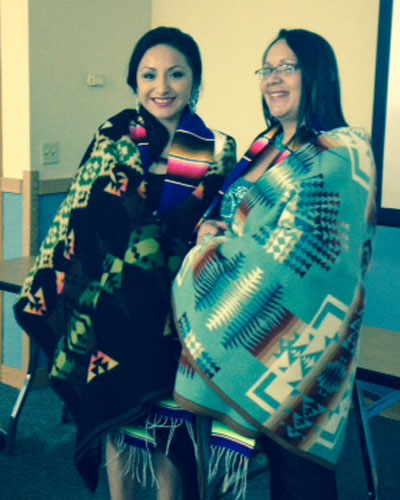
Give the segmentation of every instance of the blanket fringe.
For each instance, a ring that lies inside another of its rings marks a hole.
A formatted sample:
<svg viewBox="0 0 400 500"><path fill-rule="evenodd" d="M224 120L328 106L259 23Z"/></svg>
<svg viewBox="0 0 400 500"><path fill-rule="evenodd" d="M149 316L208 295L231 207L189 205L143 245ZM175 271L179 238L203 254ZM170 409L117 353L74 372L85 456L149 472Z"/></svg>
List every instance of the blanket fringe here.
<svg viewBox="0 0 400 500"><path fill-rule="evenodd" d="M234 495L236 494L234 500L240 500L245 498L247 487L247 476L249 464L249 458L246 456L234 450L215 445L211 445L211 452L209 464L208 479L209 483L216 478L218 471L223 467L222 493L226 493L231 487Z"/></svg>
<svg viewBox="0 0 400 500"><path fill-rule="evenodd" d="M117 454L107 462L105 466L112 465L115 460L115 465L123 453L124 455L124 462L122 471L125 476L129 474L145 488L148 484L149 478L151 486L158 485L156 474L154 469L153 454L157 448L161 450L168 456L172 442L174 438L176 430L184 424L193 446L196 459L198 455L198 452L193 422L188 413L180 409L176 411L177 415L164 415L160 413L156 409L147 416L144 426L127 426L120 429L111 436L109 436L117 450ZM161 448L157 442L157 429L169 429L165 450Z"/></svg>
<svg viewBox="0 0 400 500"><path fill-rule="evenodd" d="M150 433L156 442L156 432L157 428L169 429L169 433L166 446L165 453L168 456L171 444L175 434L176 429L180 427L185 424L189 436L191 440L196 458L198 457L197 443L196 442L194 428L193 424L191 420L184 419L177 417L173 417L162 415L155 413L150 414L146 421L146 431Z"/></svg>
<svg viewBox="0 0 400 500"><path fill-rule="evenodd" d="M123 475L129 475L144 487L151 486L151 487L158 486L158 483L154 469L152 452L154 451L154 445L147 441L143 441L144 446L135 445L126 442L126 436L124 430L120 428L114 435L109 437L113 442L117 450L116 455L106 462L105 467L112 466L114 462L116 467L118 459L123 455L125 461L123 465L122 472Z"/></svg>

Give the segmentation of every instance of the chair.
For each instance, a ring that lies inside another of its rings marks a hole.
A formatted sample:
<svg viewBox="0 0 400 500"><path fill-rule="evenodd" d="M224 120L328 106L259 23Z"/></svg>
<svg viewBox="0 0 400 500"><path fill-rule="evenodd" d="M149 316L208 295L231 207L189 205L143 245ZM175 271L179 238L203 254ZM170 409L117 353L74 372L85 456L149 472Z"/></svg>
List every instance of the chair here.
<svg viewBox="0 0 400 500"><path fill-rule="evenodd" d="M353 396L353 400L360 437L362 454L366 476L368 491L368 498L372 500L378 500L378 475L373 446L372 438L369 424L369 420L400 401L400 378L396 376L359 367L357 370ZM365 399L366 395L372 395L378 400L368 405L366 404Z"/></svg>
<svg viewBox="0 0 400 500"><path fill-rule="evenodd" d="M7 453L11 455L14 448L18 421L21 414L31 387L37 369L39 354L39 348L36 342L31 339L30 344L28 368L23 386L20 390L8 421L7 430L0 428L0 449L5 448ZM33 263L35 257L21 257L23 258L9 259L0 261L0 291L18 294L22 286L23 282Z"/></svg>

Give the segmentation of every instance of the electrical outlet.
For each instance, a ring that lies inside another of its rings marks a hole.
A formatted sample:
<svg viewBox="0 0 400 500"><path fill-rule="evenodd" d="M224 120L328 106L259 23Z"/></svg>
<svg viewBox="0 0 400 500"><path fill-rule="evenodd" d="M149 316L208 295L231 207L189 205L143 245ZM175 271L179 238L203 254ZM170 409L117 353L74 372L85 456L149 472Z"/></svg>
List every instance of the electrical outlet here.
<svg viewBox="0 0 400 500"><path fill-rule="evenodd" d="M45 165L50 164L55 164L59 163L59 143L57 142L43 142L41 146L42 165L43 164Z"/></svg>

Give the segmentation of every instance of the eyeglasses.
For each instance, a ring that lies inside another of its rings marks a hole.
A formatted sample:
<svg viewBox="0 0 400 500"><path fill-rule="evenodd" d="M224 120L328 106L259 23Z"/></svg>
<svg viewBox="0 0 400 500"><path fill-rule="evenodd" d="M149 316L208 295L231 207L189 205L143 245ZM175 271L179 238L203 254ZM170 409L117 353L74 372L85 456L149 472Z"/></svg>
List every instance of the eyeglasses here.
<svg viewBox="0 0 400 500"><path fill-rule="evenodd" d="M277 75L284 75L286 76L294 74L298 70L300 69L300 63L284 63L275 67L267 66L261 68L255 71L255 74L261 79L267 78L271 76L275 73Z"/></svg>

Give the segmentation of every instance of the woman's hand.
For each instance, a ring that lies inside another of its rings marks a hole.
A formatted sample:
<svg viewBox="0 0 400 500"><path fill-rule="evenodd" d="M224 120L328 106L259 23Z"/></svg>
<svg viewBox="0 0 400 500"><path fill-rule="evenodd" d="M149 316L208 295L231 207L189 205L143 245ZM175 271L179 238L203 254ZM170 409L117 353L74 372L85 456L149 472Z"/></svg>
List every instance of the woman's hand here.
<svg viewBox="0 0 400 500"><path fill-rule="evenodd" d="M228 225L224 222L217 220L207 220L201 224L197 233L197 244L202 243L204 238L213 237L219 235L224 232L228 229Z"/></svg>

